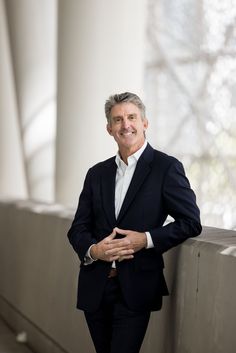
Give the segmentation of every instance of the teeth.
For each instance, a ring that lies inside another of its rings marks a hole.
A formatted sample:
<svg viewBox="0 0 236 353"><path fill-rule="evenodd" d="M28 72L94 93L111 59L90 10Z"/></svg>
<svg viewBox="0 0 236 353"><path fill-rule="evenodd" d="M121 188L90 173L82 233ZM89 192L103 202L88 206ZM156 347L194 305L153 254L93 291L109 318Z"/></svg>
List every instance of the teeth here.
<svg viewBox="0 0 236 353"><path fill-rule="evenodd" d="M121 135L132 135L134 133L132 132L123 132L125 133L121 133Z"/></svg>

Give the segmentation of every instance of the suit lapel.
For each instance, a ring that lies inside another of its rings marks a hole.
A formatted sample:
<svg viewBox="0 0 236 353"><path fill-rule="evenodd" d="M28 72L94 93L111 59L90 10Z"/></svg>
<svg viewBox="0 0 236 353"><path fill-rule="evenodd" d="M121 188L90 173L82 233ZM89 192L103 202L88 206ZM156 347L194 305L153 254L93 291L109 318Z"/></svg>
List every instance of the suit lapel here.
<svg viewBox="0 0 236 353"><path fill-rule="evenodd" d="M102 195L104 211L105 211L108 221L111 227L113 228L116 223L115 212L115 185L116 173L117 167L115 162L115 158L111 158L111 163L107 164L105 168L104 173L102 176L101 184L102 186Z"/></svg>
<svg viewBox="0 0 236 353"><path fill-rule="evenodd" d="M151 170L151 166L150 164L153 158L153 151L152 147L148 144L142 155L140 157L137 163L137 165L132 179L126 195L121 208L120 212L118 216L117 222L121 222L120 221L125 214L128 208L129 207L140 188L143 183L150 172Z"/></svg>

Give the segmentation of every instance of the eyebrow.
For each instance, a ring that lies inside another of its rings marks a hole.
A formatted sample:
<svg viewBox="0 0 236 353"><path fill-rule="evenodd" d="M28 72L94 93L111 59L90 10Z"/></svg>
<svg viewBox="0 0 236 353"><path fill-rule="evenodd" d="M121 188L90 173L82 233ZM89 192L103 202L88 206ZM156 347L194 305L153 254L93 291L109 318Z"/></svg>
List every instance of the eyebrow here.
<svg viewBox="0 0 236 353"><path fill-rule="evenodd" d="M120 118L124 118L123 117L122 115L116 115L118 116L113 116L112 119ZM137 114L135 113L131 113L127 115L129 116L127 117L132 116L137 116Z"/></svg>

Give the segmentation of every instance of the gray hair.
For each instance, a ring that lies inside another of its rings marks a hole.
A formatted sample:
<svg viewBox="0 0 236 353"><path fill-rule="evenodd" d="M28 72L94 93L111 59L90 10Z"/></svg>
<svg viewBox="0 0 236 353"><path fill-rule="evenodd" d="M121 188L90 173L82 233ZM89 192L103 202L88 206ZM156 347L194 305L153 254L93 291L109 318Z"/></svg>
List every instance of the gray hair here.
<svg viewBox="0 0 236 353"><path fill-rule="evenodd" d="M142 101L136 94L128 92L126 92L124 93L116 94L112 95L106 100L105 107L105 113L107 120L108 123L111 123L111 111L114 106L118 104L125 103L132 103L140 109L142 119L145 119L145 106Z"/></svg>

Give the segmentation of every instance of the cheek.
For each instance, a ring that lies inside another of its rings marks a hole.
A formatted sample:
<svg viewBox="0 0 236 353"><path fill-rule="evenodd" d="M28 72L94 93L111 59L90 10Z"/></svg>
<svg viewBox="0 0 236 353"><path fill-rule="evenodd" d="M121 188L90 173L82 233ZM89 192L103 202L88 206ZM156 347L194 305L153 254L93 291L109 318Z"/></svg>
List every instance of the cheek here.
<svg viewBox="0 0 236 353"><path fill-rule="evenodd" d="M111 134L113 137L117 136L119 132L119 129L113 128Z"/></svg>
<svg viewBox="0 0 236 353"><path fill-rule="evenodd" d="M109 131L110 136L112 136L117 142L118 137L119 139L118 132L115 130L113 129Z"/></svg>

